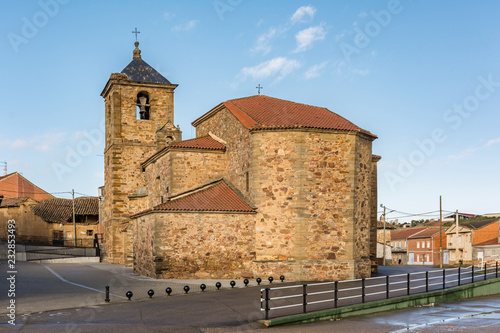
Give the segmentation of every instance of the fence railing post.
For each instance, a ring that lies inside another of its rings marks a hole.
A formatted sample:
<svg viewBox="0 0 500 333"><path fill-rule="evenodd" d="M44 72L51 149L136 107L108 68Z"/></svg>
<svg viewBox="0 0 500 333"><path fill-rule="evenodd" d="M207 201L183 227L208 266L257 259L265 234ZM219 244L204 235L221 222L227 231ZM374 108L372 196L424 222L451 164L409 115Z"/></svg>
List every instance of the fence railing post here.
<svg viewBox="0 0 500 333"><path fill-rule="evenodd" d="M338 281L335 281L334 286L335 286L334 293L334 307L337 308L338 306Z"/></svg>
<svg viewBox="0 0 500 333"><path fill-rule="evenodd" d="M426 292L428 292L429 282L429 273L430 272L426 271Z"/></svg>
<svg viewBox="0 0 500 333"><path fill-rule="evenodd" d="M485 261L484 266L484 280L488 279L487 278L487 264Z"/></svg>
<svg viewBox="0 0 500 333"><path fill-rule="evenodd" d="M365 278L363 278L361 279L362 285L362 303L365 303Z"/></svg>
<svg viewBox="0 0 500 333"><path fill-rule="evenodd" d="M446 276L445 269L443 269L443 289L447 288L446 287Z"/></svg>
<svg viewBox="0 0 500 333"><path fill-rule="evenodd" d="M458 286L462 285L461 284L461 267L458 267Z"/></svg>
<svg viewBox="0 0 500 333"><path fill-rule="evenodd" d="M474 281L474 268L475 268L473 263L472 268L472 284Z"/></svg>
<svg viewBox="0 0 500 333"><path fill-rule="evenodd" d="M387 274L386 279L386 298L388 299L390 295L388 294L390 293L389 288L389 277Z"/></svg>
<svg viewBox="0 0 500 333"><path fill-rule="evenodd" d="M407 295L410 295L410 273L408 273L407 276Z"/></svg>
<svg viewBox="0 0 500 333"><path fill-rule="evenodd" d="M496 263L496 278L498 278L498 260Z"/></svg>
<svg viewBox="0 0 500 333"><path fill-rule="evenodd" d="M307 284L304 284L303 287L303 313L306 313L307 309Z"/></svg>
<svg viewBox="0 0 500 333"><path fill-rule="evenodd" d="M269 318L269 310L270 312L269 303L269 299L270 301L269 294L270 288L266 288L265 291L265 319L268 320Z"/></svg>

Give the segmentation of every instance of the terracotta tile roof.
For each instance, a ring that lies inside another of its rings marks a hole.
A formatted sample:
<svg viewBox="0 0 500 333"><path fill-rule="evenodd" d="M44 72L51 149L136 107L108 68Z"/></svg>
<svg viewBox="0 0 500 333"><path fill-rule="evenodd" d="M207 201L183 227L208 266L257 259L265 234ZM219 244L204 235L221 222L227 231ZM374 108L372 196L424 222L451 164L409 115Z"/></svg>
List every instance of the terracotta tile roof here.
<svg viewBox="0 0 500 333"><path fill-rule="evenodd" d="M155 160L161 156L169 150L174 149L190 149L213 150L226 151L226 146L209 136L204 137L196 138L178 142L173 143L161 149L145 160L140 164L142 165Z"/></svg>
<svg viewBox="0 0 500 333"><path fill-rule="evenodd" d="M52 198L54 199L44 199L32 208L35 214L41 217L44 221L59 223L68 222L72 220L72 199ZM75 199L75 215L99 215L99 205L97 197L80 197Z"/></svg>
<svg viewBox="0 0 500 333"><path fill-rule="evenodd" d="M460 226L464 226L474 230L482 228L492 223L499 221L499 219L497 218L495 219L482 220L466 222L460 223Z"/></svg>
<svg viewBox="0 0 500 333"><path fill-rule="evenodd" d="M440 228L428 228L418 233L408 237L409 238L428 238L437 234L439 235ZM447 229L443 229L443 232L447 231L445 230Z"/></svg>
<svg viewBox="0 0 500 333"><path fill-rule="evenodd" d="M20 198L6 198L0 199L0 207L11 207L16 206L21 203L29 199L28 197L22 197Z"/></svg>
<svg viewBox="0 0 500 333"><path fill-rule="evenodd" d="M204 212L227 212L250 213L254 213L255 209L250 206L235 189L223 180L219 180L192 191L186 192L171 198L167 202L157 206L152 209L147 210L134 215L134 216L156 211L159 212L165 211L174 212L184 212L188 211L195 212L203 211Z"/></svg>
<svg viewBox="0 0 500 333"><path fill-rule="evenodd" d="M499 244L498 237L495 237L495 238L481 242L481 243L474 244L476 247L476 245L480 246L485 245L495 245Z"/></svg>
<svg viewBox="0 0 500 333"><path fill-rule="evenodd" d="M391 234L391 239L405 239L418 233L426 229L427 228L413 228L411 229L407 229L399 231L400 230L392 231Z"/></svg>
<svg viewBox="0 0 500 333"><path fill-rule="evenodd" d="M325 108L307 105L270 97L263 95L256 95L243 98L230 100L222 103L228 110L236 116L245 127L251 130L266 130L280 128L286 129L291 128L305 128L328 129L359 132L374 138L378 138L375 135L357 126L343 117ZM207 113L193 122L194 127L206 117ZM217 111L218 107L212 109Z"/></svg>
<svg viewBox="0 0 500 333"><path fill-rule="evenodd" d="M166 148L172 148L170 149L179 148L202 149L211 150L225 150L226 146L212 138L211 136L206 136L204 137L196 138L188 140L177 142L171 144Z"/></svg>

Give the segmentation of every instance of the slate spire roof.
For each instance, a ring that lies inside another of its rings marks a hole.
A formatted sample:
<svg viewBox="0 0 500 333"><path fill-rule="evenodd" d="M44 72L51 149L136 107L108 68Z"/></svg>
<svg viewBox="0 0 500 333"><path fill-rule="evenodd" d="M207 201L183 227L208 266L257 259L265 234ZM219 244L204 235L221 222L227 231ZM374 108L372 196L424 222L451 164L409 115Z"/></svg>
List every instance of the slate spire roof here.
<svg viewBox="0 0 500 333"><path fill-rule="evenodd" d="M121 73L126 74L129 80L138 82L149 83L171 84L169 80L168 80L152 67L144 61L141 57L141 52L139 48L138 49L139 42L135 42L136 47L133 52L133 60L123 69Z"/></svg>

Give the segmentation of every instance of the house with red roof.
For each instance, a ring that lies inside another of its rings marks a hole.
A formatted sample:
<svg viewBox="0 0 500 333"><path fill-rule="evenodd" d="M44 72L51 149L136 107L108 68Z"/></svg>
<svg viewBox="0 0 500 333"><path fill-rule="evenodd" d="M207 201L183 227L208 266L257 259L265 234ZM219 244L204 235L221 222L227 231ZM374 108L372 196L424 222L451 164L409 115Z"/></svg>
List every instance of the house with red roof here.
<svg viewBox="0 0 500 333"><path fill-rule="evenodd" d="M426 229L422 227L413 228L397 229L391 231L391 247L393 264L400 265L404 265L408 264L409 260L408 249L408 238L425 230Z"/></svg>
<svg viewBox="0 0 500 333"><path fill-rule="evenodd" d="M443 263L446 264L445 259L449 256L445 255L446 245L446 230L440 230L440 228L427 228L419 232L408 237L408 258L409 256L408 264L423 265L439 265L441 262L441 255L443 258Z"/></svg>
<svg viewBox="0 0 500 333"><path fill-rule="evenodd" d="M258 95L228 100L215 106L191 123L196 129L196 138L182 141L180 129L174 126L173 97L176 86L142 60L137 42L133 60L122 72L112 74L102 94L105 100L106 130L104 204L106 261L132 265L136 273L157 278L231 278L285 275L288 280L335 280L368 277L376 266L377 216L377 176L376 165L381 156L372 155L372 142L378 137L327 108L308 105L262 95Z"/></svg>
<svg viewBox="0 0 500 333"><path fill-rule="evenodd" d="M0 196L3 196L5 198L24 198L28 197L38 201L48 198L53 198L53 196L31 182L19 173L18 172L14 172L4 176L0 176Z"/></svg>
<svg viewBox="0 0 500 333"><path fill-rule="evenodd" d="M479 260L478 253L482 251L475 250L475 246L486 245L496 245L493 242L498 239L500 232L500 220L497 218L491 219L461 222L458 226L454 224L446 230L447 238L447 248L449 249L450 263L471 263ZM474 253L476 253L477 257L474 257Z"/></svg>

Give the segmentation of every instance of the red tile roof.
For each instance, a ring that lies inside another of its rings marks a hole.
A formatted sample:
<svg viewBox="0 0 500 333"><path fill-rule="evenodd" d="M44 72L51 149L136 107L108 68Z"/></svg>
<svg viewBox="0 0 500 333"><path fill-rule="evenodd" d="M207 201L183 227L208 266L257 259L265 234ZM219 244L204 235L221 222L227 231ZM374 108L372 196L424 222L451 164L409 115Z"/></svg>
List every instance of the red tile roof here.
<svg viewBox="0 0 500 333"><path fill-rule="evenodd" d="M234 189L223 180L219 180L192 191L187 192L173 197L167 202L157 206L152 209L147 210L134 215L135 216L154 211L184 212L188 211L195 212L201 211L208 212L231 212L254 213L255 209L250 206Z"/></svg>
<svg viewBox="0 0 500 333"><path fill-rule="evenodd" d="M6 198L0 199L0 207L11 207L16 206L25 201L29 199L28 197L22 197L20 198ZM34 202L36 202L35 200Z"/></svg>
<svg viewBox="0 0 500 333"><path fill-rule="evenodd" d="M203 137L187 140L173 143L168 146L168 148L182 148L195 149L218 150L224 150L226 149L225 145L214 139L210 136Z"/></svg>
<svg viewBox="0 0 500 333"><path fill-rule="evenodd" d="M230 100L222 103L230 112L234 114L247 129L254 130L266 130L280 128L306 128L327 129L360 132L376 139L375 135L361 128L339 115L325 108L307 105L270 97L263 95L257 95L243 98ZM216 112L220 109L219 105L192 123L195 127L212 112Z"/></svg>
<svg viewBox="0 0 500 333"><path fill-rule="evenodd" d="M480 245L478 246L485 245L495 245L499 244L498 237L495 237L495 238L481 242L481 243L474 244L475 246Z"/></svg>
<svg viewBox="0 0 500 333"><path fill-rule="evenodd" d="M206 136L204 137L196 138L178 142L173 143L169 145L158 151L154 154L141 163L143 165L147 163L155 160L164 154L168 151L172 149L196 149L207 150L224 151L226 150L226 146L220 142L214 139L210 136Z"/></svg>
<svg viewBox="0 0 500 333"><path fill-rule="evenodd" d="M426 229L427 228L413 228L411 229L407 229L399 231L400 230L392 231L391 234L391 239L405 239L418 233Z"/></svg>
<svg viewBox="0 0 500 333"><path fill-rule="evenodd" d="M439 234L440 228L428 228L418 233L408 237L409 238L428 238L437 234ZM446 230L446 228L443 228L442 232L444 233Z"/></svg>
<svg viewBox="0 0 500 333"><path fill-rule="evenodd" d="M44 199L32 208L35 214L39 216L44 220L48 222L60 223L72 221L72 199L52 198L54 199ZM99 213L99 205L97 197L80 197L75 199L75 215L92 215L97 216Z"/></svg>

